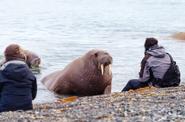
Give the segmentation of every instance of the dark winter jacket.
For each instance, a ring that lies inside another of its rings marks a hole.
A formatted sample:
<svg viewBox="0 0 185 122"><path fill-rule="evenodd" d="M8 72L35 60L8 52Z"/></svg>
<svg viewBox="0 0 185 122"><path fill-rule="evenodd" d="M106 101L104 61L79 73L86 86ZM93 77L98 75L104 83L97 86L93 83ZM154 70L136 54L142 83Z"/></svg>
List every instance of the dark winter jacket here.
<svg viewBox="0 0 185 122"><path fill-rule="evenodd" d="M145 56L142 61L141 64L140 77L140 81L146 81L150 80L151 76L151 71L153 76L154 77L158 79L163 79L164 74L166 73L170 66L171 62L169 55L166 53L164 48L162 47L157 46L159 45L154 45L154 46L150 48L150 49L145 52Z"/></svg>
<svg viewBox="0 0 185 122"><path fill-rule="evenodd" d="M14 60L6 63L1 67L0 74L0 112L7 111L23 110L27 110L32 109L32 100L36 97L37 89L36 79L34 75L32 73L29 68L23 61Z"/></svg>

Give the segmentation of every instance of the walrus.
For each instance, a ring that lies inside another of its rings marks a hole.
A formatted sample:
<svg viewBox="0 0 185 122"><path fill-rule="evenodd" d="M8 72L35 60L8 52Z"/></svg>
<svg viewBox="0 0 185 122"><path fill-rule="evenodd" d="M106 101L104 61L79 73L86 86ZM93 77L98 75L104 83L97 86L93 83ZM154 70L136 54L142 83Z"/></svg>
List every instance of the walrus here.
<svg viewBox="0 0 185 122"><path fill-rule="evenodd" d="M27 63L29 67L34 68L35 67L39 67L39 66L41 62L41 60L39 56L35 53L31 51L27 50L24 50L23 48L23 53L25 54L26 58L26 63Z"/></svg>
<svg viewBox="0 0 185 122"><path fill-rule="evenodd" d="M179 32L174 34L173 33L172 38L180 40L185 40L185 32Z"/></svg>
<svg viewBox="0 0 185 122"><path fill-rule="evenodd" d="M112 63L112 58L108 52L101 50L93 49L88 52L84 55L76 59L69 64L62 70L56 71L44 77L41 81L49 90L61 95L68 95L73 94L81 96L86 96L102 94L106 94L111 93L112 77L112 71L111 67Z"/></svg>
<svg viewBox="0 0 185 122"><path fill-rule="evenodd" d="M16 57L17 53L17 52L12 51L15 49L19 49L20 52L19 53L25 57L25 60L27 64L30 68L39 67L39 66L41 62L41 60L39 56L33 52L32 52L28 50L23 49L17 44L11 44L6 47L10 47L8 51L10 52L7 52L15 56L13 57ZM6 57L5 55L4 60L3 58L0 62L0 66L1 66L5 63L6 63L7 58L6 60L5 56Z"/></svg>

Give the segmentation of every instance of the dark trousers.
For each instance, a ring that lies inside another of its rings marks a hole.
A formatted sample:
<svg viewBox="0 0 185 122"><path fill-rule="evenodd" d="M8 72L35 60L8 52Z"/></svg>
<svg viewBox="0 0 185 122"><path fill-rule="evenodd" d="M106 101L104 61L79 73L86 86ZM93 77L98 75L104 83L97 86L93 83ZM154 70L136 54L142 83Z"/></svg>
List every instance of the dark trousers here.
<svg viewBox="0 0 185 122"><path fill-rule="evenodd" d="M133 80L129 80L125 87L123 88L122 92L132 90L130 89L136 90L134 89L142 88L148 86L149 86L148 82L142 82L137 79L131 79Z"/></svg>

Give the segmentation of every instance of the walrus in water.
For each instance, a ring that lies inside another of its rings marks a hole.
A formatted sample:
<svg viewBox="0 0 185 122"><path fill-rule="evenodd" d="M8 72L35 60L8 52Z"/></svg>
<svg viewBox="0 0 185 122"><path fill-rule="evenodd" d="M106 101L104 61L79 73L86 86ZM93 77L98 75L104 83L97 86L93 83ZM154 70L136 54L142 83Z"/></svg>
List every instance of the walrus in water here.
<svg viewBox="0 0 185 122"><path fill-rule="evenodd" d="M29 67L34 68L35 67L39 67L39 66L41 62L41 60L39 56L35 53L28 50L23 50L24 53L26 57L26 63L27 63Z"/></svg>
<svg viewBox="0 0 185 122"><path fill-rule="evenodd" d="M111 93L112 73L111 64L112 66L112 58L109 53L106 52L102 50L91 50L81 57L80 57L73 61L69 64L62 70L54 72L48 75L41 80L41 81L49 90L54 92L58 94L69 94L67 95L73 94L83 96L91 95L106 94Z"/></svg>
<svg viewBox="0 0 185 122"><path fill-rule="evenodd" d="M9 52L10 54L15 55L14 57L16 57L16 53L17 52L13 52L13 50L18 49L19 49L20 53L23 55L24 55L26 62L30 68L39 67L39 66L41 62L41 61L40 57L36 54L30 51L22 49L18 44L11 44L6 47L10 47ZM6 64L6 59L5 58L1 60L3 61L0 62L0 66L2 66L5 62Z"/></svg>
<svg viewBox="0 0 185 122"><path fill-rule="evenodd" d="M180 33L176 33L173 35L171 36L175 39L182 40L185 40L185 32L178 32Z"/></svg>

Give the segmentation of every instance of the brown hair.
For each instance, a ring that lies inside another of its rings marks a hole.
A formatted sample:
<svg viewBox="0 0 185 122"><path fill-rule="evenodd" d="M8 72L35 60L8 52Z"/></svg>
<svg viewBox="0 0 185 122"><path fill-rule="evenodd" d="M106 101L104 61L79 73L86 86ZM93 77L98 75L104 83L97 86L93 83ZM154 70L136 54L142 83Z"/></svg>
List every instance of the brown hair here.
<svg viewBox="0 0 185 122"><path fill-rule="evenodd" d="M158 44L158 40L152 37L148 38L146 38L144 46L145 47L145 51L146 51L151 47Z"/></svg>
<svg viewBox="0 0 185 122"><path fill-rule="evenodd" d="M20 60L25 61L26 59L26 57L21 48L18 44L9 44L11 45L7 46L4 52L6 62L12 60Z"/></svg>

